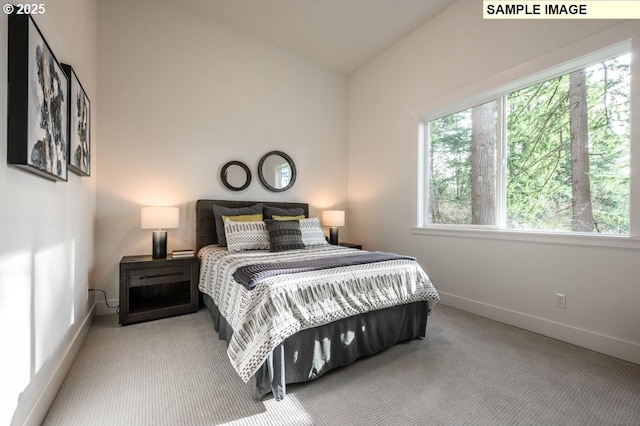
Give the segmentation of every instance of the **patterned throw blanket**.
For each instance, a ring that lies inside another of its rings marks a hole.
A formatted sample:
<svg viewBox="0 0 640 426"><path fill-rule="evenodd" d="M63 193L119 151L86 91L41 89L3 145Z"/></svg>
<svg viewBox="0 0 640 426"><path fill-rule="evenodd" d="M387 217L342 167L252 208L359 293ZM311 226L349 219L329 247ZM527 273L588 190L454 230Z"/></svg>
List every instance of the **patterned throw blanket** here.
<svg viewBox="0 0 640 426"><path fill-rule="evenodd" d="M284 262L259 263L240 267L233 274L233 278L247 289L251 290L256 284L269 277L282 274L290 274L356 265L394 260L405 259L415 261L414 257L404 256L392 253L359 251L358 252L346 254L342 256L331 256L301 260Z"/></svg>
<svg viewBox="0 0 640 426"><path fill-rule="evenodd" d="M269 276L258 283L251 291L234 281L233 273L240 268L254 264L297 262L330 256L342 257L357 253L355 249L333 245L274 253L263 251L230 252L225 248L207 246L200 251L201 267L199 289L210 296L233 330L233 334L227 348L227 353L232 365L243 381L248 382L270 353L287 338L299 331L327 324L334 321L371 311L425 300L431 310L439 300L438 293L431 284L425 272L415 260L406 258L325 269Z"/></svg>

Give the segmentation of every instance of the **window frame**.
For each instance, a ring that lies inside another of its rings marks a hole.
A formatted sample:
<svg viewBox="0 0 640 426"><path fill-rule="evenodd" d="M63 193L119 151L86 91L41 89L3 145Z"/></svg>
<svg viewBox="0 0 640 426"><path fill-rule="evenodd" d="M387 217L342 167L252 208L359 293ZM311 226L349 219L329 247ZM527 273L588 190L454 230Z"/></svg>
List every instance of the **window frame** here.
<svg viewBox="0 0 640 426"><path fill-rule="evenodd" d="M625 248L640 248L640 211L637 207L640 203L639 179L640 169L638 139L637 135L639 129L635 119L640 113L640 84L636 83L640 78L640 71L636 65L640 59L640 37L612 44L608 47L552 65L540 71L533 71L524 76L473 95L425 113L417 114L418 164L417 224L412 229L412 233L445 236L515 240L598 246L609 246ZM506 190L507 168L506 119L506 97L509 93L564 75L581 68L625 54L631 53L631 121L630 166L632 171L630 185L629 233L624 235L536 230L519 230L506 228ZM496 101L497 120L496 161L498 169L496 173L497 221L496 225L477 225L441 224L428 222L429 202L429 175L428 171L430 142L428 128L429 122L491 101ZM540 62L549 62L551 58L546 57L536 60Z"/></svg>

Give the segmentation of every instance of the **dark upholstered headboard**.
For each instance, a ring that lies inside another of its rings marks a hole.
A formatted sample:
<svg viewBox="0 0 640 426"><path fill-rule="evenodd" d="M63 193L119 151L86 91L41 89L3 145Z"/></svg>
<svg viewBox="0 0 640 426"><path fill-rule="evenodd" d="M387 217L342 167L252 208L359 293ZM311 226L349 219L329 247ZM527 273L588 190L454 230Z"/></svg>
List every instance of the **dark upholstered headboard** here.
<svg viewBox="0 0 640 426"><path fill-rule="evenodd" d="M268 206L283 208L303 208L305 216L309 216L309 207L307 203L287 202L273 202L251 201L223 200L206 200L202 199L196 201L196 242L198 251L204 246L217 243L216 225L214 220L213 207L214 204L231 208L242 207L247 207L259 203Z"/></svg>

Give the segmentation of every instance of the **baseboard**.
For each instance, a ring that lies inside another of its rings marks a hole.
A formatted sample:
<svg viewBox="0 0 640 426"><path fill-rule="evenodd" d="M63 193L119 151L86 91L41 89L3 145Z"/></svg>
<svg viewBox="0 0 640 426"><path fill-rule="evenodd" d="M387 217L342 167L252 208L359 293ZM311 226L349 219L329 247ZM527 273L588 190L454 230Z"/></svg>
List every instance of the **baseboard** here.
<svg viewBox="0 0 640 426"><path fill-rule="evenodd" d="M94 304L89 311L67 347L54 370L22 423L22 425L40 425L44 419L77 354L87 335L95 317L96 305Z"/></svg>
<svg viewBox="0 0 640 426"><path fill-rule="evenodd" d="M550 320L492 305L439 291L442 304L448 306L481 316L575 345L634 363L640 364L640 344Z"/></svg>

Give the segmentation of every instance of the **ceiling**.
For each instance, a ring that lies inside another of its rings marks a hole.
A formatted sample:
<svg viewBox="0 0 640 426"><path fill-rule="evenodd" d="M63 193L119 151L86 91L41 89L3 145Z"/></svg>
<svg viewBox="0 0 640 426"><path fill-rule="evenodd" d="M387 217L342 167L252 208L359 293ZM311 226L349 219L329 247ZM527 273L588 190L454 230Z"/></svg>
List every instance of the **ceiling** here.
<svg viewBox="0 0 640 426"><path fill-rule="evenodd" d="M391 46L452 4L457 0L166 0L176 6L214 20L231 28L276 45L342 73L349 73Z"/></svg>

